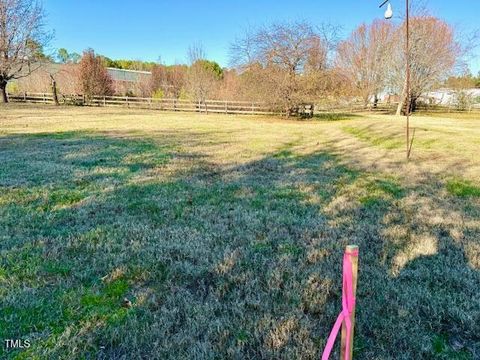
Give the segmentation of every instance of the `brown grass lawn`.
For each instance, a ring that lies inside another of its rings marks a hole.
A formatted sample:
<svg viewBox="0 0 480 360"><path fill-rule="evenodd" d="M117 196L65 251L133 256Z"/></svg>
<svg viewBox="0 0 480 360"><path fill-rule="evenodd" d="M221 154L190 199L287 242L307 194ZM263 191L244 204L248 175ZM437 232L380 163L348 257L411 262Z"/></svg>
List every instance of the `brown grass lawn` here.
<svg viewBox="0 0 480 360"><path fill-rule="evenodd" d="M137 110L8 105L0 109L0 339L28 339L33 346L24 350L0 349L2 359L318 359L340 307L342 250L350 242L361 246L355 353L357 359L480 359L480 120L477 116L440 115L414 117L415 141L411 162L404 161L404 119L380 115L334 116L307 122L270 118L154 112ZM125 297L132 302L132 307L122 307Z"/></svg>

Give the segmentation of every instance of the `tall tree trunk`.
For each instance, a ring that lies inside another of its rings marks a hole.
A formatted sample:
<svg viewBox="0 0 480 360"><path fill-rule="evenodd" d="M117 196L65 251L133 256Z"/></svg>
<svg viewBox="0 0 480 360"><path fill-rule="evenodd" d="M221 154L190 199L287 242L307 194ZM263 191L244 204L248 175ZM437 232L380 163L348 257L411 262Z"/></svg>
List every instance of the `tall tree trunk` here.
<svg viewBox="0 0 480 360"><path fill-rule="evenodd" d="M412 113L416 112L417 108L417 101L418 97L416 96L411 96L410 103L410 113Z"/></svg>
<svg viewBox="0 0 480 360"><path fill-rule="evenodd" d="M368 108L368 106L370 98L370 94L369 93L364 96L363 97L363 108L366 109Z"/></svg>
<svg viewBox="0 0 480 360"><path fill-rule="evenodd" d="M53 96L54 104L58 106L59 104L58 95L57 90L56 81L52 75L50 75L51 79L52 92Z"/></svg>
<svg viewBox="0 0 480 360"><path fill-rule="evenodd" d="M6 88L7 86L7 82L4 80L0 80L0 85L1 99L3 103L8 103L8 97Z"/></svg>
<svg viewBox="0 0 480 360"><path fill-rule="evenodd" d="M400 116L405 105L407 96L407 82L405 81L404 87L402 91L402 94L400 98L396 113L397 116Z"/></svg>

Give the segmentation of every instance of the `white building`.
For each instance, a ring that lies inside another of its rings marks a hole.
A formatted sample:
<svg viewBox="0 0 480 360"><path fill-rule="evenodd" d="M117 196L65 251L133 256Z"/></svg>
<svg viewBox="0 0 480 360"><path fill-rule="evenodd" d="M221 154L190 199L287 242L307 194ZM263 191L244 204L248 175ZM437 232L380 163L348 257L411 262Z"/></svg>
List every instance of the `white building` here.
<svg viewBox="0 0 480 360"><path fill-rule="evenodd" d="M450 105L455 105L459 92L458 90L446 89L440 89L435 91L429 92L425 94L421 97L421 100L429 104L449 106ZM472 99L473 103L480 104L480 89L465 89L467 90L462 90L468 97Z"/></svg>

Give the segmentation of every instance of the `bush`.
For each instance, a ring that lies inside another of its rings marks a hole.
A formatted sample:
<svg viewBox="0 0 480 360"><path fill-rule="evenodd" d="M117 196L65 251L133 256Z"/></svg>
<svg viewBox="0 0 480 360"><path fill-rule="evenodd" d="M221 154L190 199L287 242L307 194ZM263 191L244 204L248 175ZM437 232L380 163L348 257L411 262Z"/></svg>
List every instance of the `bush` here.
<svg viewBox="0 0 480 360"><path fill-rule="evenodd" d="M157 90L153 92L152 97L152 98L157 99L163 99L165 95L163 90L159 89L157 89Z"/></svg>
<svg viewBox="0 0 480 360"><path fill-rule="evenodd" d="M458 91L454 94L453 103L457 110L461 111L465 111L470 110L474 102L473 96L467 92L462 90Z"/></svg>
<svg viewBox="0 0 480 360"><path fill-rule="evenodd" d="M79 86L82 90L83 94L89 97L96 95L113 95L114 92L113 87L113 81L103 63L101 57L95 55L94 50L86 50L84 53L79 66Z"/></svg>
<svg viewBox="0 0 480 360"><path fill-rule="evenodd" d="M17 94L21 91L20 90L18 83L14 82L9 82L7 85L7 91L8 93Z"/></svg>

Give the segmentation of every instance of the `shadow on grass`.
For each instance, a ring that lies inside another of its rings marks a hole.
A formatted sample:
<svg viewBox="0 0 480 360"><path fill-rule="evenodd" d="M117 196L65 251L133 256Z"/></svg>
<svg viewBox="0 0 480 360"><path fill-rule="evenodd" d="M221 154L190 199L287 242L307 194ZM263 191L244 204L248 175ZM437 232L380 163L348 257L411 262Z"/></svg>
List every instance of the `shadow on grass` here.
<svg viewBox="0 0 480 360"><path fill-rule="evenodd" d="M361 115L353 113L321 113L319 114L315 114L313 118L311 118L312 120L323 121L340 121L349 120L362 117Z"/></svg>
<svg viewBox="0 0 480 360"><path fill-rule="evenodd" d="M4 164L0 174L1 287L0 338L31 339L32 347L24 352L0 350L0 356L96 358L142 357L147 358L318 358L340 306L341 288L341 255L346 244L357 243L361 250L356 347L357 359L389 358L394 351L402 358L473 358L479 352L479 304L475 289L480 279L474 254L480 229L431 220L453 213L465 218L476 217L479 204L436 200L438 189L405 189L397 179L345 167L339 158L327 152L298 154L293 143L262 159L233 167L220 166L194 148L179 150L175 144L208 140L208 134L183 133L165 134L160 137L130 139L119 133L99 136L86 133L68 133L37 136L14 136L0 139L0 156ZM133 301L133 308L122 307L124 297ZM411 196L419 198L414 207L408 201Z"/></svg>

